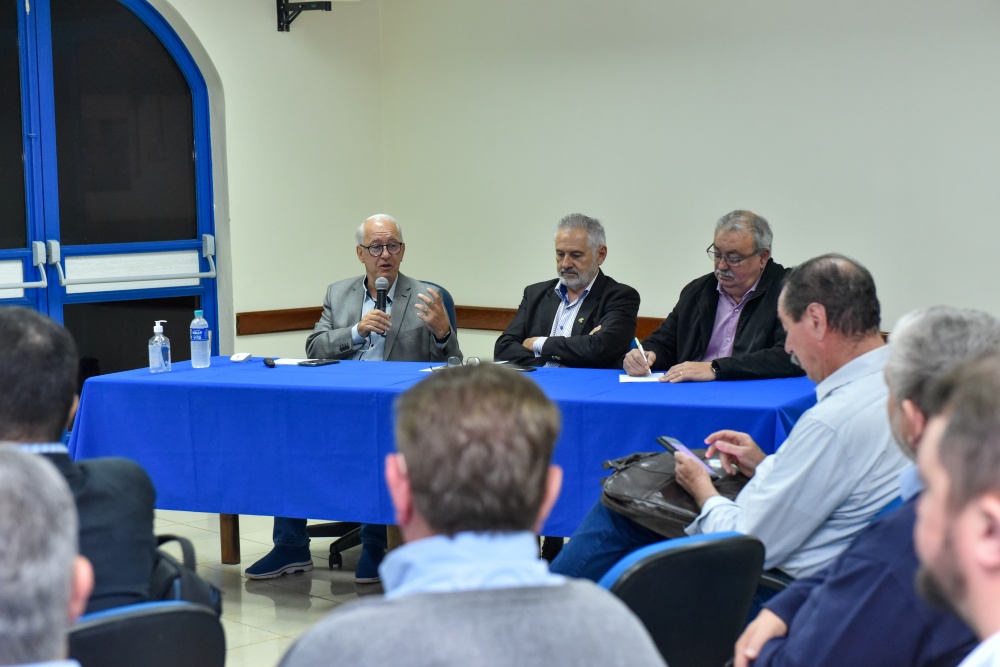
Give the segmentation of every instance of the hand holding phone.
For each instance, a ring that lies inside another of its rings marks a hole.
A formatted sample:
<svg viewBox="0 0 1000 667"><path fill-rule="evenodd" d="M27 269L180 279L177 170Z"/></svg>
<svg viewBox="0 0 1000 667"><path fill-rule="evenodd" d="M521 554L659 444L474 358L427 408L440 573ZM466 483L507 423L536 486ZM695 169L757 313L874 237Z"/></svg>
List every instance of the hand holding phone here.
<svg viewBox="0 0 1000 667"><path fill-rule="evenodd" d="M691 457L704 467L712 479L719 479L720 475L703 460L692 452L689 448L676 439L668 436L661 436L657 438L657 442L668 451L675 454L681 452Z"/></svg>

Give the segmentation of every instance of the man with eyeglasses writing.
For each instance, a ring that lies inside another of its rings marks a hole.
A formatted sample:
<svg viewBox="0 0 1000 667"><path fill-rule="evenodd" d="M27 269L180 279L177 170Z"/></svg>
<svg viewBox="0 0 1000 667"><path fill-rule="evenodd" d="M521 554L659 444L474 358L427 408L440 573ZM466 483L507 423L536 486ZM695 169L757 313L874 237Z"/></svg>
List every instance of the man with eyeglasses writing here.
<svg viewBox="0 0 1000 667"><path fill-rule="evenodd" d="M669 382L757 379L801 376L803 372L783 349L785 336L777 315L777 304L782 282L787 270L771 258L772 230L764 218L749 211L737 210L724 215L716 224L714 240L706 252L714 264L713 272L694 280L684 288L674 309L657 329L641 343L646 356L634 348L624 357L623 368L631 376L647 375L652 371L665 371L660 381Z"/></svg>
<svg viewBox="0 0 1000 667"><path fill-rule="evenodd" d="M461 358L462 354L440 294L432 287L403 275L398 271L406 250L399 222L386 214L370 216L358 228L355 235L357 258L365 267L365 275L339 281L328 286L321 318L306 341L306 351L309 358L379 361L445 361L452 357ZM275 517L273 536L274 549L244 571L247 577L253 579L275 578L287 573L313 570L305 519ZM386 552L386 526L363 524L361 530L362 553L355 571L355 582L360 583L375 583L379 582L378 566ZM377 280L386 279L386 307L378 308Z"/></svg>

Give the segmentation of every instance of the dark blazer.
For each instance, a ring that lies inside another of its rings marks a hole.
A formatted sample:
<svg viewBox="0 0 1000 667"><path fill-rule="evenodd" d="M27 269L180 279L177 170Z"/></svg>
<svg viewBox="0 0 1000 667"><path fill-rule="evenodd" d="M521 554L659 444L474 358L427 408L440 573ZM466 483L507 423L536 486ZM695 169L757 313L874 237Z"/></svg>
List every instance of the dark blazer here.
<svg viewBox="0 0 1000 667"><path fill-rule="evenodd" d="M386 335L384 350L384 361L445 361L451 356L462 356L457 337L457 331L453 331L442 349L435 344L433 335L417 315L416 304L423 303L417 298L418 293L428 294L426 284L398 273L392 305L391 320L392 326ZM361 311L365 293L364 276L340 281L329 286L325 297L322 315L306 342L306 353L311 358L350 358L354 353L351 331L361 318Z"/></svg>
<svg viewBox="0 0 1000 667"><path fill-rule="evenodd" d="M716 359L719 370L717 379L726 380L759 379L802 376L804 371L792 363L789 355L784 350L785 334L777 314L777 305L783 279L788 270L770 259L764 269L756 290L744 306L738 322L732 357ZM652 370L665 370L674 365L686 361L702 361L710 341L719 299L718 282L713 272L691 282L683 289L673 310L659 327L642 342L644 350L657 353Z"/></svg>
<svg viewBox="0 0 1000 667"><path fill-rule="evenodd" d="M570 337L549 336L553 323L561 299L554 291L558 279L530 285L524 291L522 301L513 320L495 344L494 358L524 365L540 366L551 360L569 367L620 368L620 359L628 350L634 336L640 297L636 290L609 277L600 270L594 284L579 310ZM542 348L542 356L536 358L533 352L522 346L524 340L537 336L548 336ZM591 336L589 332L601 325L601 330Z"/></svg>
<svg viewBox="0 0 1000 667"><path fill-rule="evenodd" d="M153 529L155 491L149 476L139 464L124 458L97 458L74 463L67 454L48 453L42 455L54 464L67 481L76 502L79 525L80 553L92 563L95 575L95 585L86 609L86 613L147 601L156 545Z"/></svg>
<svg viewBox="0 0 1000 667"><path fill-rule="evenodd" d="M765 607L780 617L788 626L787 635L766 642L753 666L806 665L813 667L832 667L844 665L920 665L926 667L946 667L957 665L978 644L975 635L957 616L929 605L918 593L914 584L919 564L913 540L917 500L915 496L895 510L874 521L854 539L848 548L827 567L812 575L792 582L786 590L765 603Z"/></svg>

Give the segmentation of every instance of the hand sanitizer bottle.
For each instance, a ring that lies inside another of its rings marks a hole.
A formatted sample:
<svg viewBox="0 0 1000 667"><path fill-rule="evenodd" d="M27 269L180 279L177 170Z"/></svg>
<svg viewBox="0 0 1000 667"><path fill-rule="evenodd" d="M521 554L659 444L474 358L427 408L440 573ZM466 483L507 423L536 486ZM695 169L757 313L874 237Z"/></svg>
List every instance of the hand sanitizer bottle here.
<svg viewBox="0 0 1000 667"><path fill-rule="evenodd" d="M155 373L169 371L171 370L171 366L170 343L168 338L163 335L163 328L162 323L167 320L156 320L153 330L154 334L149 340L148 347L150 372Z"/></svg>

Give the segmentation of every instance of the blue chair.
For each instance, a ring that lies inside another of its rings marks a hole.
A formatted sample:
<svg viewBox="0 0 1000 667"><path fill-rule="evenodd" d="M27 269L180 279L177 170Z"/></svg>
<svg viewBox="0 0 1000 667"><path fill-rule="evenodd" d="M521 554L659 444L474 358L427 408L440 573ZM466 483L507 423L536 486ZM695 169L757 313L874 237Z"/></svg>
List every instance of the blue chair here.
<svg viewBox="0 0 1000 667"><path fill-rule="evenodd" d="M128 605L83 616L69 632L69 655L84 667L178 667L223 667L226 655L225 635L220 620L210 607L183 601L161 601Z"/></svg>
<svg viewBox="0 0 1000 667"><path fill-rule="evenodd" d="M449 318L452 330L457 332L457 319L454 301L448 290L436 283L428 281L420 281L429 286L434 288L441 296L444 306Z"/></svg>
<svg viewBox="0 0 1000 667"><path fill-rule="evenodd" d="M667 540L638 550L619 561L598 583L622 599L644 624L667 663L672 667L722 667L733 655L733 647L745 624L761 574L765 548L755 537L729 532Z"/></svg>

